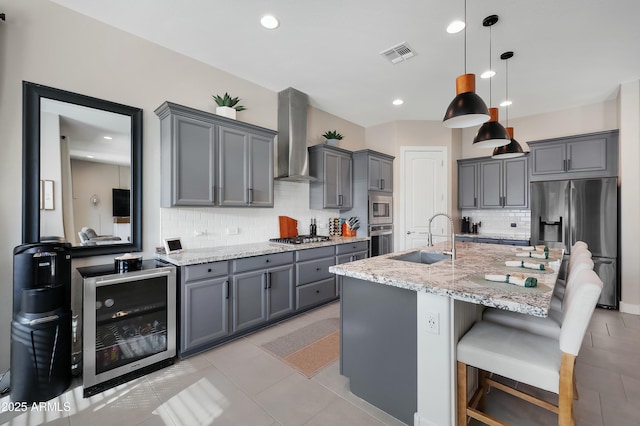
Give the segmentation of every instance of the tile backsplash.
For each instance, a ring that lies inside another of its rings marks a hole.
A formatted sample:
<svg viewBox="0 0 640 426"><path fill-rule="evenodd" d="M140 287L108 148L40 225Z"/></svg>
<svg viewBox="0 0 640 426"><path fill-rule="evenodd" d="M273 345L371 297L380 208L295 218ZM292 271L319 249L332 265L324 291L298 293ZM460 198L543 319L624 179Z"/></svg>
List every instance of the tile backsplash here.
<svg viewBox="0 0 640 426"><path fill-rule="evenodd" d="M309 183L291 182L275 180L274 185L274 208L268 208L196 208L184 207L162 208L160 213L161 239L157 245L162 245L163 238L180 237L184 248L188 249L261 242L279 236L278 216L288 216L298 220L298 234L308 234L310 221L313 217L317 220L318 226L317 234L328 235L328 218L341 216L337 210L310 210L309 205Z"/></svg>
<svg viewBox="0 0 640 426"><path fill-rule="evenodd" d="M531 226L531 215L530 210L513 210L502 209L498 210L460 210L460 217L470 217L470 222L481 222L481 225L478 229L478 234L501 234L519 236L529 238ZM515 223L517 227L511 227L511 223Z"/></svg>

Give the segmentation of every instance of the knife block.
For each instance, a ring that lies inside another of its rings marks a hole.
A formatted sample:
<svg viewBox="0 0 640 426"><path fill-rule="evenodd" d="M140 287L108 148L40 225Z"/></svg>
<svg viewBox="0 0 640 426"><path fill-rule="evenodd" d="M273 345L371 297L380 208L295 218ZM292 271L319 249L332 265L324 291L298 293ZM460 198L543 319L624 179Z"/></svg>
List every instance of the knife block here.
<svg viewBox="0 0 640 426"><path fill-rule="evenodd" d="M347 223L346 222L342 224L342 236L356 236L357 232L357 230L353 230L349 227Z"/></svg>

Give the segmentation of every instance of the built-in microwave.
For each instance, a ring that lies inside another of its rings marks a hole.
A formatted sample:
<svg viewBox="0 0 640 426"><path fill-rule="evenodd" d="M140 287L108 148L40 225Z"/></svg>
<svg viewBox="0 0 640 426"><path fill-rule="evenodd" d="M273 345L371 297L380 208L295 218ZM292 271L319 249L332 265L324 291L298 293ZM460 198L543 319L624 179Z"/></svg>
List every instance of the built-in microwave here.
<svg viewBox="0 0 640 426"><path fill-rule="evenodd" d="M388 224L394 223L393 222L392 208L393 200L392 196L373 194L369 194L369 210L368 214L369 218L369 225Z"/></svg>

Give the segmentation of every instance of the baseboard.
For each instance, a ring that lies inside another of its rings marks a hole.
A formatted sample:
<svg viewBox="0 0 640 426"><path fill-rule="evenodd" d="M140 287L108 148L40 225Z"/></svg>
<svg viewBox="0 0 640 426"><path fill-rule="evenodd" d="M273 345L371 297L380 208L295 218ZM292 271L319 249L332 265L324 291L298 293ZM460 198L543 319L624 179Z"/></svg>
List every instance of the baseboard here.
<svg viewBox="0 0 640 426"><path fill-rule="evenodd" d="M422 417L416 412L415 414L414 412L414 425L412 426L438 426L438 425Z"/></svg>
<svg viewBox="0 0 640 426"><path fill-rule="evenodd" d="M640 304L634 304L626 303L621 301L619 305L619 309L621 313L622 312L635 315L640 315Z"/></svg>

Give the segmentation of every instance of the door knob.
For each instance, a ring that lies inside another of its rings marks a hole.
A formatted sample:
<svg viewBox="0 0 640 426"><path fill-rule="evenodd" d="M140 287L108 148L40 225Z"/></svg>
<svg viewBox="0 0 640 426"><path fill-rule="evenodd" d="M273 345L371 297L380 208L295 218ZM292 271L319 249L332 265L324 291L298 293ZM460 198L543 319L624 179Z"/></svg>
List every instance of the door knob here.
<svg viewBox="0 0 640 426"><path fill-rule="evenodd" d="M413 231L406 231L406 234L409 235L413 233Z"/></svg>

